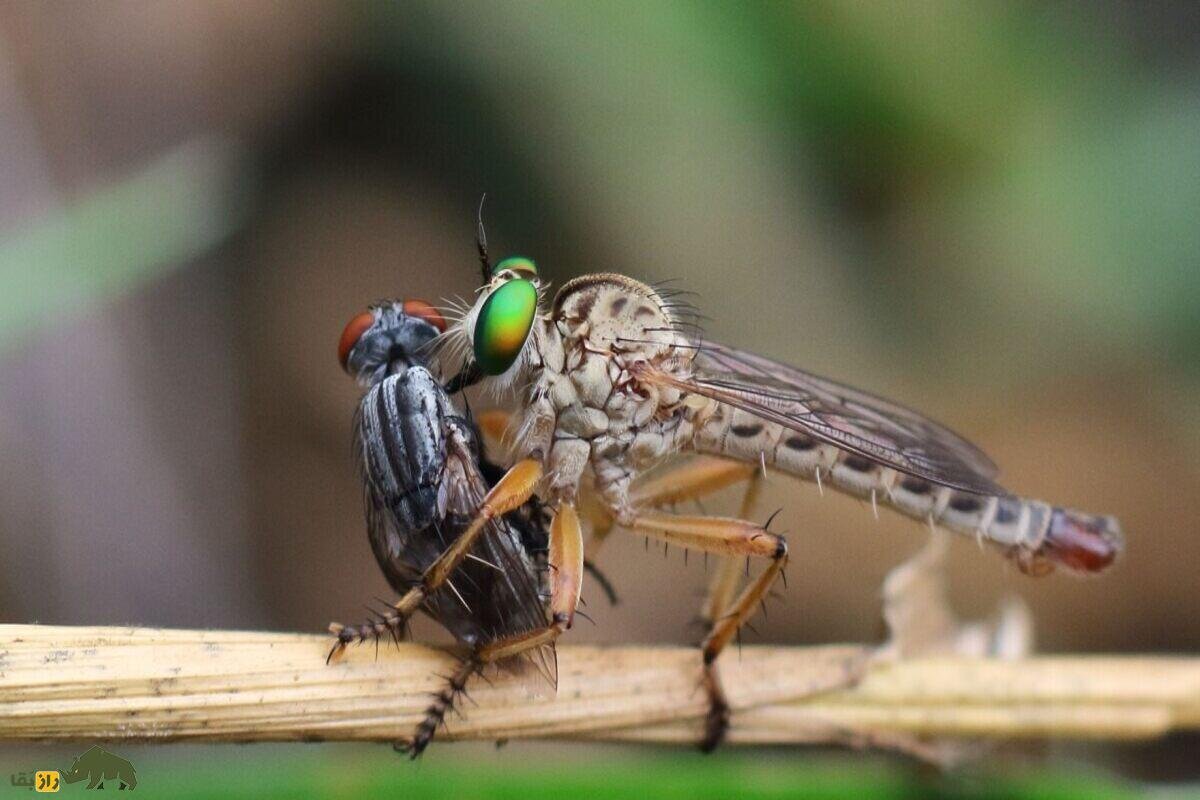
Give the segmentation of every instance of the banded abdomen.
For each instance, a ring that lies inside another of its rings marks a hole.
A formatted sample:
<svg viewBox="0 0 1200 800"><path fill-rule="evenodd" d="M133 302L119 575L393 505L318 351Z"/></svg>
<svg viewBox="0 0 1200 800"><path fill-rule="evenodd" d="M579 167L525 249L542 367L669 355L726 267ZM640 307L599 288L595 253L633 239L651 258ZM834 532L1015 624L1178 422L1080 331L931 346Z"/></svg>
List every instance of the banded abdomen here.
<svg viewBox="0 0 1200 800"><path fill-rule="evenodd" d="M721 404L695 432L692 446L698 452L756 463L890 507L904 515L994 544L1013 559L1024 572L1043 575L1057 566L1078 573L1097 573L1111 565L1123 547L1118 521L1110 516L1095 516L1033 500L1010 496L981 495L949 488L891 469L808 436Z"/></svg>

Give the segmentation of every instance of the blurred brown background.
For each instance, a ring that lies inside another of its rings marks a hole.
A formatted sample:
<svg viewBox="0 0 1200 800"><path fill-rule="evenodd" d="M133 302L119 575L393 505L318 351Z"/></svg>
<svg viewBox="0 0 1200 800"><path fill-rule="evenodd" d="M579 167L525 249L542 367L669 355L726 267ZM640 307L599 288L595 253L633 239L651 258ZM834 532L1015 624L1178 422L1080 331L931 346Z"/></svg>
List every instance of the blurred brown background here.
<svg viewBox="0 0 1200 800"><path fill-rule="evenodd" d="M1103 580L1028 579L967 541L956 544L953 583L963 610L986 614L1003 593L1019 592L1035 609L1041 648L1058 651L1196 651L1200 646L1196 566L1200 556L1200 17L1192 4L983 4L761 6L303 3L20 3L0 5L0 586L0 620L322 630L330 619L358 618L362 601L388 593L368 550L348 437L357 391L333 358L342 324L369 302L383 297L468 295L474 287L473 208L485 189L492 253L531 255L556 284L582 271L614 270L695 289L711 335L902 400L969 434L995 457L1011 490L1121 518L1129 555ZM880 578L924 541L920 526L778 477L760 508L778 508L794 554L787 597L747 641L812 642L876 637ZM647 558L638 539L615 538L601 560L623 597L615 609L585 584L592 617L570 634L577 641L684 641L705 580L698 560Z"/></svg>

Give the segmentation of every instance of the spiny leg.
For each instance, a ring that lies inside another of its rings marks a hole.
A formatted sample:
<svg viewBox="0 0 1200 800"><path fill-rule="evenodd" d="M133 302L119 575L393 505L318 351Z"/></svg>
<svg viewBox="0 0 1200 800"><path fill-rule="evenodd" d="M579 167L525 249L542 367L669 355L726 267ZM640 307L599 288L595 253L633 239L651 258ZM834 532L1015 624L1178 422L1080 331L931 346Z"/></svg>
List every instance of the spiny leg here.
<svg viewBox="0 0 1200 800"><path fill-rule="evenodd" d="M742 573L742 559L730 556L722 556L718 568L711 580L700 614L701 620L705 627L710 629L725 613L732 604L740 584ZM739 518L746 519L751 517L762 488L762 473L758 470L753 470L750 474L739 512Z"/></svg>
<svg viewBox="0 0 1200 800"><path fill-rule="evenodd" d="M580 523L574 505L564 501L560 505L550 527L549 555L550 575L550 622L545 628L496 640L480 648L480 658L485 664L519 654L530 649L551 643L572 626L579 600L582 582L584 550Z"/></svg>
<svg viewBox="0 0 1200 800"><path fill-rule="evenodd" d="M433 696L433 701L426 710L424 718L415 730L410 742L399 742L394 745L395 751L407 753L413 760L419 757L443 723L448 712L453 709L459 696L465 694L465 687L470 677L483 666L478 657L478 649L468 654L448 678L446 686Z"/></svg>
<svg viewBox="0 0 1200 800"><path fill-rule="evenodd" d="M631 493L631 504L639 508L652 508L688 500L695 500L734 485L742 481L748 481L739 512L739 518L748 519L760 493L763 473L753 464L701 455L652 479L637 485ZM701 620L709 628L733 601L740 583L742 564L741 558L724 556L711 582L701 612Z"/></svg>
<svg viewBox="0 0 1200 800"><path fill-rule="evenodd" d="M631 505L638 508L656 508L709 495L755 475L755 468L744 463L710 456L698 456L635 485L630 494ZM614 523L613 517L604 507L588 494L583 494L581 508L592 524L592 535L588 550L589 558L593 559L610 533Z"/></svg>
<svg viewBox="0 0 1200 800"><path fill-rule="evenodd" d="M748 481L738 516L743 519L750 517L761 491L763 472L754 465L711 457L700 457L692 460L683 465L637 487L632 494L633 503L640 507L656 506L700 497L720 490L744 480ZM701 611L701 620L711 633L704 643L706 660L702 684L711 701L705 740L701 746L710 751L718 745L728 725L729 707L714 661L723 644L708 658L712 632L735 604L734 600L741 580L743 555L722 555L718 568L711 581ZM734 635L773 582L778 570L772 574L765 574L738 599L737 606L748 600L748 608L730 635ZM776 560L781 571L787 555Z"/></svg>
<svg viewBox="0 0 1200 800"><path fill-rule="evenodd" d="M680 516L657 512L643 512L635 515L629 526L633 531L685 547L737 558L753 556L771 559L771 563L742 593L715 623L702 645L704 672L702 684L710 700L705 736L700 747L707 752L715 748L723 739L729 723L730 707L716 670L715 662L720 653L754 611L787 562L787 545L783 538L754 523L738 519L697 516Z"/></svg>
<svg viewBox="0 0 1200 800"><path fill-rule="evenodd" d="M407 591L389 610L378 619L358 626L345 626L332 622L328 629L338 638L330 652L327 662L344 650L347 645L355 641L378 640L388 633L398 639L409 619L429 596L447 583L449 577L467 556L478 538L492 520L518 508L528 501L542 475L541 461L527 459L514 465L486 495L475 517L464 531L426 570L420 583Z"/></svg>
<svg viewBox="0 0 1200 800"><path fill-rule="evenodd" d="M418 726L410 743L397 746L415 758L426 748L457 698L463 692L469 676L486 665L554 642L560 635L571 627L580 596L583 570L583 548L581 527L574 506L565 502L560 505L550 526L549 543L549 562L551 570L550 601L550 623L545 627L491 641L476 648L450 677L448 687L437 694L427 711L425 719Z"/></svg>

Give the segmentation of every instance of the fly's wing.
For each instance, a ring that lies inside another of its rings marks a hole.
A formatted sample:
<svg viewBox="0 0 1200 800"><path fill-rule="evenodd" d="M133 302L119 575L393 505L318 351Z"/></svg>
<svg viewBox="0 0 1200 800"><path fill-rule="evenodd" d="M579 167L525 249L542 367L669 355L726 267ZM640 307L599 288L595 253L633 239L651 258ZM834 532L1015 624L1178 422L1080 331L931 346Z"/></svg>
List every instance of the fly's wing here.
<svg viewBox="0 0 1200 800"><path fill-rule="evenodd" d="M952 431L910 409L871 394L741 350L706 342L694 354L691 377L683 377L651 367L641 368L639 377L705 396L868 459L881 465L951 488L985 495L1007 495L1007 491L993 481L998 468L981 450Z"/></svg>
<svg viewBox="0 0 1200 800"><path fill-rule="evenodd" d="M546 606L541 595L541 572L535 557L524 548L515 513L492 521L481 535L472 551L473 558L468 558L450 578L454 581L460 574L469 582L469 594L483 594L485 605L474 611L487 630L490 641L530 633L547 626ZM479 469L476 452L453 448L450 457L458 461L465 479L455 489L460 495L451 504L465 503L472 515L481 508L488 486ZM557 661L553 643L531 650L500 663L503 668L521 675L532 669L553 688L557 688ZM452 601L452 597L444 596L442 602Z"/></svg>
<svg viewBox="0 0 1200 800"><path fill-rule="evenodd" d="M480 471L472 426L457 414L441 386L423 367L413 367L374 384L362 398L355 422L355 442L364 481L368 531L375 556L391 586L401 594L419 583L425 572L466 529L479 510L489 486ZM494 520L479 536L469 556L450 574L448 583L429 597L422 608L463 643L476 644L536 630L546 625L545 608L539 593L541 575L508 519ZM553 686L557 681L552 649L531 654L533 661Z"/></svg>
<svg viewBox="0 0 1200 800"><path fill-rule="evenodd" d="M463 641L485 643L540 630L548 623L539 589L541 574L532 557L524 550L520 534L507 517L490 522L477 540L468 557L449 575L447 583L425 601L424 610L457 638ZM447 454L448 471L440 489L445 493L446 515L421 531L406 529L395 512L368 484L366 502L369 534L373 543L393 542L385 548L392 556L383 555L376 543L377 556L392 587L401 593L418 584L424 571L465 530L482 503L488 486L470 460L458 457L453 450ZM540 680L554 689L557 685L557 666L555 649L552 643L502 661L499 666L522 677L534 689Z"/></svg>

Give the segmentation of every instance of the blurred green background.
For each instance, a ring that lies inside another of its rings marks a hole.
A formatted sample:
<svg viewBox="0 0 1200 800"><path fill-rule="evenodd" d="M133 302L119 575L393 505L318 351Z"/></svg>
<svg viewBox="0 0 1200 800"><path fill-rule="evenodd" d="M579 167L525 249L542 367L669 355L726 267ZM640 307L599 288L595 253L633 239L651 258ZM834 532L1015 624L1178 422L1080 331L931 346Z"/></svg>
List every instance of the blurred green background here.
<svg viewBox="0 0 1200 800"><path fill-rule="evenodd" d="M475 284L473 209L485 189L492 252L529 254L556 284L580 272L614 270L695 290L710 335L903 400L967 432L995 457L1011 490L1122 518L1129 556L1104 580L1028 579L966 542L953 553L955 600L967 614L986 614L1003 594L1020 593L1036 611L1040 648L1052 651L1198 651L1196 564L1200 557L1200 6L1189 2L1103 2L719 3L12 2L0 8L0 488L0 620L320 630L386 589L368 551L348 440L357 391L336 366L334 347L344 321L379 297L469 295ZM779 505L794 557L790 590L750 642L869 640L877 636L879 580L924 541L919 526L779 478L763 500L764 513ZM574 641L686 641L705 579L697 562L644 560L640 542L615 540L602 559L623 598L615 609L593 601ZM693 765L676 752L514 744L500 753L448 745L417 770L365 748L264 748L262 770L366 759L369 781L424 781L457 758L475 765L481 785L531 756L566 754L579 781L619 753L649 775L722 774L755 758L745 752ZM1161 781L1200 780L1200 739L1133 748L1040 748L1046 767ZM140 751L220 778L213 765L254 752L205 749ZM784 787L846 769L772 752ZM885 758L884 775L908 787L909 770Z"/></svg>

